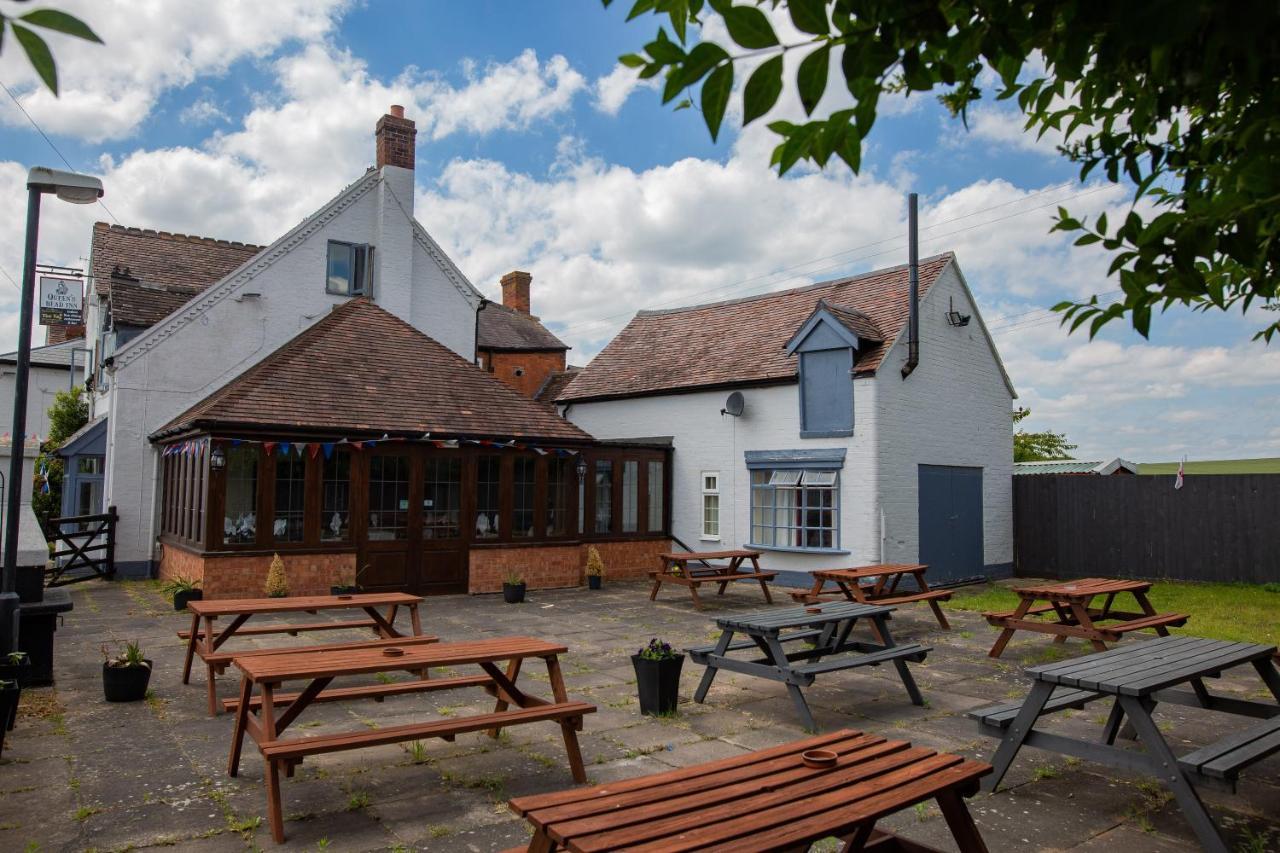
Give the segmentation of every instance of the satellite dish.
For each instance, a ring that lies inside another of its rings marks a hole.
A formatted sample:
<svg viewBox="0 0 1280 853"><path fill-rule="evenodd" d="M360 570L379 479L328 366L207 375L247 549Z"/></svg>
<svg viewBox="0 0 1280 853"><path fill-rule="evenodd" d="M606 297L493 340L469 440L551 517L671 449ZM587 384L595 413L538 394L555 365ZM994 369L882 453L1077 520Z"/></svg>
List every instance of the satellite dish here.
<svg viewBox="0 0 1280 853"><path fill-rule="evenodd" d="M736 417L742 415L745 405L743 393L735 391L729 395L726 401L725 406L721 411L722 416L726 414Z"/></svg>

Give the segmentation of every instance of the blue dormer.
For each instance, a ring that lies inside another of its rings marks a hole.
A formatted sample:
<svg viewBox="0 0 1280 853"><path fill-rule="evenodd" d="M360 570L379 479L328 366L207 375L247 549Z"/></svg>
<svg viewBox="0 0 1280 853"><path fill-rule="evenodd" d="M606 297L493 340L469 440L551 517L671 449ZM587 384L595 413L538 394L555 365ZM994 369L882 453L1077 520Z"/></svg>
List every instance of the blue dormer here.
<svg viewBox="0 0 1280 853"><path fill-rule="evenodd" d="M883 337L871 319L859 311L832 305L821 299L814 311L786 345L786 353L798 355L800 421L802 438L852 436L854 428L853 392L854 365L858 354L870 346L883 342Z"/></svg>

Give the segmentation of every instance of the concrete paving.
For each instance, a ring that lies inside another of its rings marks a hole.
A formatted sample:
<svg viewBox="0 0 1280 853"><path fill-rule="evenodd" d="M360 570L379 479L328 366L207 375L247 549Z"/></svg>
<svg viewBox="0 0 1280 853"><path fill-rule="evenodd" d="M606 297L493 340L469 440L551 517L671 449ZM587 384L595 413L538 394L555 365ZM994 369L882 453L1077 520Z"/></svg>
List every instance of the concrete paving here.
<svg viewBox="0 0 1280 853"><path fill-rule="evenodd" d="M20 717L0 763L0 851L125 850L166 846L191 852L275 848L266 825L262 765L250 743L238 779L224 774L231 718L206 716L204 683L181 684L183 646L174 634L190 620L174 612L154 583L91 583L73 588L75 607L57 634L56 687L25 691ZM558 640L571 648L562 665L571 697L593 702L600 710L586 719L581 745L592 781L616 780L740 754L805 736L780 684L722 672L703 706L690 701L702 669L685 661L680 712L667 720L640 716L629 656L654 636L684 648L713 640L715 614L766 609L757 589L734 589L699 613L675 590L651 604L642 585L616 583L603 589L532 592L522 606L505 605L499 596L431 598L425 606L425 628L449 641L516 633ZM282 787L289 849L480 851L503 850L528 839L528 829L505 808L509 797L572 786L556 726L518 726L495 741L482 734L309 758ZM970 708L1023 696L1028 686L1021 667L1087 652L1083 643L1054 646L1046 636L1019 636L999 662L985 657L995 633L977 614L951 610L952 631L942 631L924 606L899 608L892 623L897 641L921 641L934 647L925 664L912 666L927 701L924 708L911 705L892 668L865 669L822 677L807 694L820 727L864 730L986 760L996 746L962 715ZM975 796L969 806L991 850L1190 851L1199 847L1168 793L1154 782L1090 764L1027 749L1012 768L1000 793ZM1253 767L1236 795L1202 792L1233 850L1280 850L1280 757ZM319 733L491 709L486 693L474 690L312 706L298 725ZM146 702L111 706L101 697L101 645L112 647L138 639L155 665ZM1242 725L1241 720L1195 709L1161 707L1157 718L1176 751L1187 751ZM912 839L948 850L955 847L936 806L897 814L883 823ZM1088 737L1101 730L1105 706L1057 715L1049 727ZM298 638L278 637L234 641L243 648L368 638L367 632L332 631ZM1263 698L1252 672L1226 676L1212 688L1233 695ZM528 666L521 679L527 690L549 692L541 666ZM232 678L222 677L222 696L232 695Z"/></svg>

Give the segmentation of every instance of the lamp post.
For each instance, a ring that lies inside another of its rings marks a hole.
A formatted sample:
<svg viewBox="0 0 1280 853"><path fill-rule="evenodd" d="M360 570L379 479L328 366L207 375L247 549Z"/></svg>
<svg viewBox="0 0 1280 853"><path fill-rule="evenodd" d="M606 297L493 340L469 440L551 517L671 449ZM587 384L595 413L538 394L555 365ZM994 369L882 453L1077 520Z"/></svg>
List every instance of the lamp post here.
<svg viewBox="0 0 1280 853"><path fill-rule="evenodd" d="M5 522L3 571L0 577L0 654L16 649L18 598L15 592L21 506L23 466L30 357L30 341L35 285L35 272L41 195L50 193L67 202L79 204L92 203L103 195L102 183L94 177L36 166L29 171L26 238L18 335L18 348L13 419L11 435L11 454Z"/></svg>

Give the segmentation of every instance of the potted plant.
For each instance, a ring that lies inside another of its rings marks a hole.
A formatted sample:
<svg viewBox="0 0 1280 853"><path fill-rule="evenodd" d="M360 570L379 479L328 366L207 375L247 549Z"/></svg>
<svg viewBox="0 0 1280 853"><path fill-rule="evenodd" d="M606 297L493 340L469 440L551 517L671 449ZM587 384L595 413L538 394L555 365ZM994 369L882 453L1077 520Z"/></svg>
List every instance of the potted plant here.
<svg viewBox="0 0 1280 853"><path fill-rule="evenodd" d="M516 572L512 572L504 579L503 586L504 602L511 604L520 603L524 601L526 590L526 583L522 576Z"/></svg>
<svg viewBox="0 0 1280 853"><path fill-rule="evenodd" d="M586 572L589 588L593 590L597 590L601 589L605 568L604 562L595 546L589 546L586 565Z"/></svg>
<svg viewBox="0 0 1280 853"><path fill-rule="evenodd" d="M15 718L20 696L20 689L16 680L6 679L0 679L0 717L11 722L7 725L0 725L0 755L2 755L6 730L12 730L11 721Z"/></svg>
<svg viewBox="0 0 1280 853"><path fill-rule="evenodd" d="M163 585L162 590L171 596L175 611L181 611L185 610L188 602L192 600L202 600L203 592L200 588L200 581L178 576Z"/></svg>
<svg viewBox="0 0 1280 853"><path fill-rule="evenodd" d="M152 669L152 661L144 656L139 644L135 641L127 643L119 654L112 658L108 653L104 643L102 647L104 660L103 667L103 683L105 699L110 702L125 702L142 700L146 693Z"/></svg>
<svg viewBox="0 0 1280 853"><path fill-rule="evenodd" d="M30 682L31 663L28 653L20 651L16 651L7 654L0 662L0 681L11 682L15 685L15 696L12 706L7 713L0 707L0 730L13 730L16 717L16 711L22 688L28 686Z"/></svg>
<svg viewBox="0 0 1280 853"><path fill-rule="evenodd" d="M331 585L330 590L331 595L348 595L360 592L359 578L368 566L367 564L359 569L356 573L353 584L337 584Z"/></svg>
<svg viewBox="0 0 1280 853"><path fill-rule="evenodd" d="M641 714L663 715L675 712L678 701L680 675L685 655L677 653L668 643L655 638L631 658L636 673Z"/></svg>
<svg viewBox="0 0 1280 853"><path fill-rule="evenodd" d="M272 598L280 598L287 597L289 593L284 564L279 554L275 554L270 564L264 588L266 595Z"/></svg>

